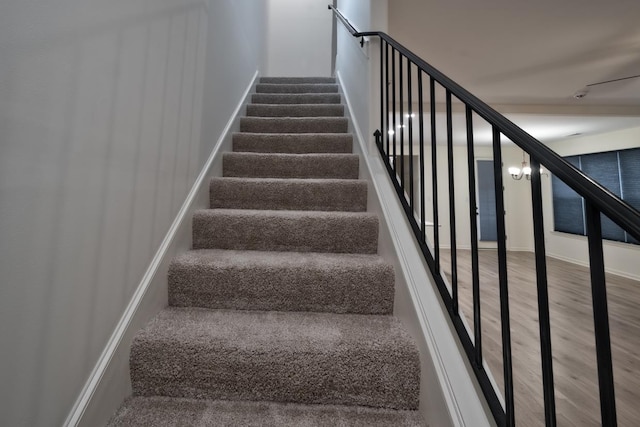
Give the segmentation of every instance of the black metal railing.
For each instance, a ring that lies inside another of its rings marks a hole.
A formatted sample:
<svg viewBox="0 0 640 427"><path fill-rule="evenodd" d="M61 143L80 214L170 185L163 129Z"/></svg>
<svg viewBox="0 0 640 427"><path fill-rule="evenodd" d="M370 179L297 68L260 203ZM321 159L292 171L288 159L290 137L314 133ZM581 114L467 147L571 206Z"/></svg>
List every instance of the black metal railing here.
<svg viewBox="0 0 640 427"><path fill-rule="evenodd" d="M607 216L635 238L640 240L640 213L632 207L563 159L557 154L392 38L384 32L358 32L336 8L328 6L354 37L361 38L361 46L367 36L379 39L380 71L380 128L374 133L377 146L435 282L496 421L501 426L515 425L507 266L507 255L501 138L505 136L529 155L531 166L531 184L534 242L545 421L547 426L556 426L554 386L541 185L541 164L585 199L598 377L602 425L607 426L617 425L602 241L601 213ZM483 364L480 300L475 159L474 117L478 117L491 127L497 237L499 297L504 385L504 405L500 399ZM453 149L453 101L462 106L466 135L468 186L462 190L468 192L470 229L473 321L473 330L469 332L459 312L457 267L455 191ZM438 166L445 167L436 158L437 141L436 98L437 91L444 92L444 112L446 119L447 181L448 195L450 254L450 277L446 279L441 265L438 194ZM426 159L429 153L431 158L431 225L426 220L429 207L425 205ZM414 160L405 165L405 145L407 141L409 159L413 159L414 142L418 147L419 189L414 188ZM425 138L425 113L429 115L430 136ZM417 118L412 102L417 95ZM432 227L430 243L427 238L427 227ZM404 104L406 93L408 106L405 117ZM412 137L417 126L417 141ZM428 93L428 103L424 98L425 89Z"/></svg>

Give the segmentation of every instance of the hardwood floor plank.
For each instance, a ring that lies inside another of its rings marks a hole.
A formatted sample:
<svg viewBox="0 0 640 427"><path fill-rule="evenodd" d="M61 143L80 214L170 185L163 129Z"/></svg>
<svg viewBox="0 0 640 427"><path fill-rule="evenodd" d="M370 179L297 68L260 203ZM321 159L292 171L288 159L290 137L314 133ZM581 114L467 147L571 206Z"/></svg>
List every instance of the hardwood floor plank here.
<svg viewBox="0 0 640 427"><path fill-rule="evenodd" d="M558 426L600 426L600 412L589 270L584 267L547 257L554 378ZM516 421L517 426L544 426L544 404L542 386L535 263L533 254L528 252L508 252L509 293ZM637 426L640 418L640 282L618 276L606 274L618 422L619 426ZM481 312L483 355L498 385L503 388L502 357L497 250L481 250L479 254L480 268ZM473 314L470 252L462 250L458 254L458 278L460 310L473 331ZM450 255L447 250L441 250L442 268L450 278Z"/></svg>

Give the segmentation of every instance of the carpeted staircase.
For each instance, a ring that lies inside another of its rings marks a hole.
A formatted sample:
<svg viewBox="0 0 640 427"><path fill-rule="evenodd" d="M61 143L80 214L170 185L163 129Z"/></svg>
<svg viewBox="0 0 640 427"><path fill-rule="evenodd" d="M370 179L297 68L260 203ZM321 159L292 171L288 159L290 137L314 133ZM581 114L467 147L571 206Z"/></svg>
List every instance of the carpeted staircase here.
<svg viewBox="0 0 640 427"><path fill-rule="evenodd" d="M223 155L223 177L210 180L210 208L196 212L193 219L193 249L175 258L169 270L169 306L136 335L131 348L130 365L133 394L111 419L109 426L205 426L423 426L417 411L420 372L417 348L398 320L393 317L394 275L392 267L377 255L378 218L367 211L367 183L359 180L359 156L352 154L352 140L336 83L332 78L262 78L233 139L233 152Z"/></svg>

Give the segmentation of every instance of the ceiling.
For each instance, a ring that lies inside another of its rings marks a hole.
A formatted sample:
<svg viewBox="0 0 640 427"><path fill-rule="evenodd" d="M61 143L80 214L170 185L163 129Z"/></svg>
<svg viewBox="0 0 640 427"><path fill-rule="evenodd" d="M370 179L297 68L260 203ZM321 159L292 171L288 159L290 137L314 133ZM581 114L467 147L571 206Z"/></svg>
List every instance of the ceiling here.
<svg viewBox="0 0 640 427"><path fill-rule="evenodd" d="M640 74L640 0L618 0L607 2L599 0L389 0L389 32L393 37L536 137L544 141L563 139L576 133L593 134L640 125L640 78L589 86L601 82L623 78ZM574 99L575 92L587 90L586 97Z"/></svg>

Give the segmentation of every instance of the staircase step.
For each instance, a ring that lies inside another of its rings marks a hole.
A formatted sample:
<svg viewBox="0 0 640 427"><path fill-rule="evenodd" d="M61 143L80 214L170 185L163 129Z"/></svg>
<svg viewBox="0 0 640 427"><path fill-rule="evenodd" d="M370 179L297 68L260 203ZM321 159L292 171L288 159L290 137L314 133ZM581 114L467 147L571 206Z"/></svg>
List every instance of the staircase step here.
<svg viewBox="0 0 640 427"><path fill-rule="evenodd" d="M238 152L283 153L297 154L316 153L352 153L353 149L352 143L353 139L352 135L343 133L332 134L328 133L298 134L272 133L233 133L233 151Z"/></svg>
<svg viewBox="0 0 640 427"><path fill-rule="evenodd" d="M292 94L276 94L258 93L252 95L252 103L257 104L341 104L341 96L337 93L332 93L326 94L322 93Z"/></svg>
<svg viewBox="0 0 640 427"><path fill-rule="evenodd" d="M343 117L323 117L303 118L295 117L291 118L251 117L242 117L240 120L240 132L265 133L346 133L348 129L348 120Z"/></svg>
<svg viewBox="0 0 640 427"><path fill-rule="evenodd" d="M359 156L354 154L330 153L295 154L275 153L256 153L231 152L223 154L223 177L283 178L357 179L359 174Z"/></svg>
<svg viewBox="0 0 640 427"><path fill-rule="evenodd" d="M193 218L193 249L221 249L308 252L354 253L377 254L378 231L378 217L372 213L303 211L210 209L196 211Z"/></svg>
<svg viewBox="0 0 640 427"><path fill-rule="evenodd" d="M338 85L336 84L311 83L295 84L260 83L256 84L256 93L338 93Z"/></svg>
<svg viewBox="0 0 640 427"><path fill-rule="evenodd" d="M411 338L395 317L387 316L345 314L263 312L231 310L211 310L192 308L168 308L163 311L135 336L130 355L130 369L134 396L158 396L232 400L262 400L311 404L359 405L395 409L417 409L419 389L419 355Z"/></svg>
<svg viewBox="0 0 640 427"><path fill-rule="evenodd" d="M260 77L260 83L288 84L320 83L331 84L337 83L335 77Z"/></svg>
<svg viewBox="0 0 640 427"><path fill-rule="evenodd" d="M134 397L127 400L110 421L108 427L152 426L157 427L181 426L254 427L325 427L329 425L347 427L421 427L425 425L417 411L381 409L358 406L310 405L268 402L222 401L159 397Z"/></svg>
<svg viewBox="0 0 640 427"><path fill-rule="evenodd" d="M340 104L255 104L249 104L247 107L247 116L270 117L344 117L344 106Z"/></svg>
<svg viewBox="0 0 640 427"><path fill-rule="evenodd" d="M275 252L263 251L208 250L192 250L175 257L169 269L169 305L181 307L199 307L215 309L229 309L275 311L303 311L368 314L391 314L393 310L394 292L394 277L393 268L377 255Z"/></svg>
<svg viewBox="0 0 640 427"><path fill-rule="evenodd" d="M366 211L367 205L367 182L363 180L329 179L290 179L268 178L212 178L210 182L210 208L293 210L336 211Z"/></svg>

